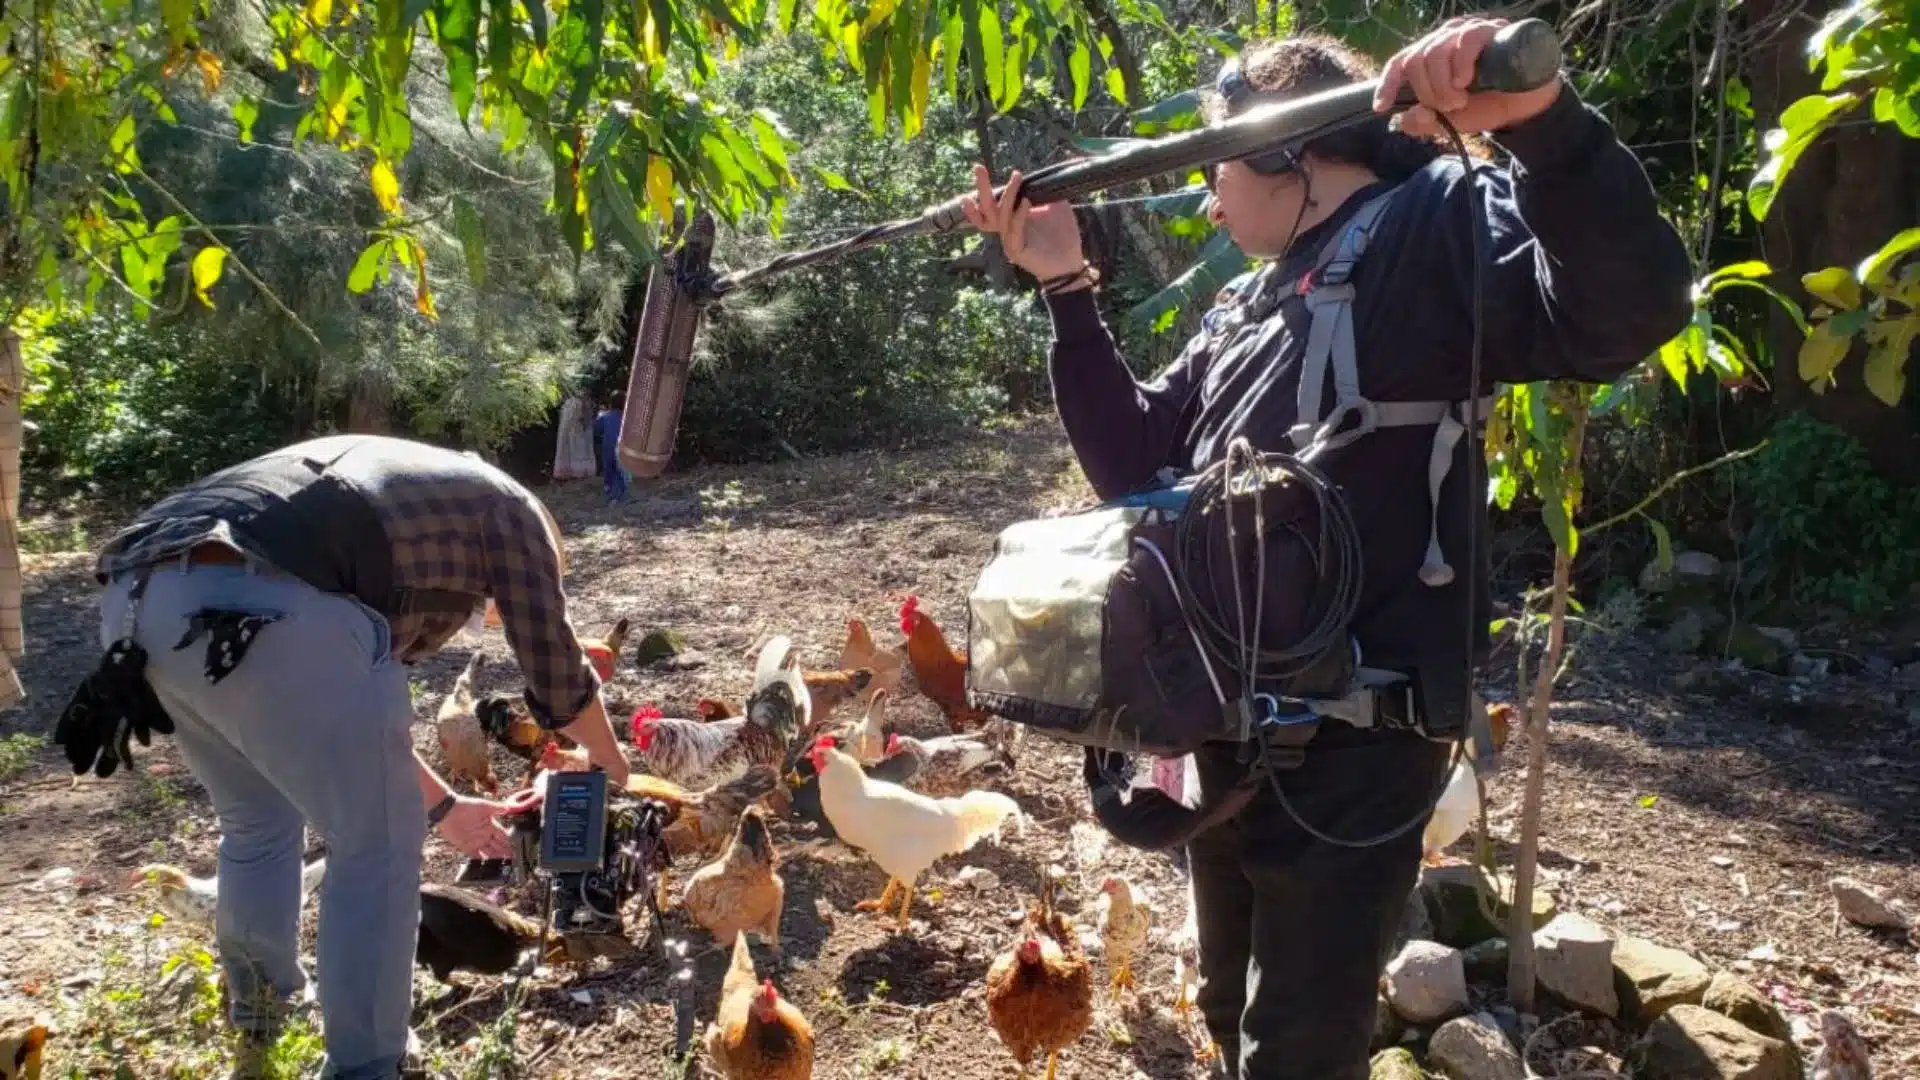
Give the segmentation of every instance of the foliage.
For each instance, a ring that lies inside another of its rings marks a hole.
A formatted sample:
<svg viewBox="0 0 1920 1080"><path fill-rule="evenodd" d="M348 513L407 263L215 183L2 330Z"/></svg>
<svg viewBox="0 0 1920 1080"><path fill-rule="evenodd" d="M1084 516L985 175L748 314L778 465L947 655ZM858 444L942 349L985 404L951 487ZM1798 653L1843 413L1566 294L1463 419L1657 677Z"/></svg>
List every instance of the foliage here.
<svg viewBox="0 0 1920 1080"><path fill-rule="evenodd" d="M231 338L205 325L157 326L120 313L73 317L46 328L45 347L28 350L28 387L23 414L40 428L23 453L23 474L32 482L79 490L117 501L143 499L271 447L288 433L273 419L286 413L255 370L231 363Z"/></svg>
<svg viewBox="0 0 1920 1080"><path fill-rule="evenodd" d="M1052 399L1045 365L1051 333L1048 318L1032 297L968 288L962 289L936 323L933 363L971 373L980 384L1000 391L1008 408L1015 412L1025 412Z"/></svg>
<svg viewBox="0 0 1920 1080"><path fill-rule="evenodd" d="M1765 218L1781 185L1809 145L1857 106L1870 101L1874 121L1894 125L1908 137L1920 138L1920 41L1913 21L1920 8L1899 0L1859 0L1828 15L1806 43L1810 69L1823 72L1820 92L1799 99L1783 110L1779 126L1764 137L1768 157L1749 184L1748 201L1755 218ZM1798 374L1820 393L1835 383L1835 372L1858 338L1867 344L1863 375L1867 390L1888 407L1899 407L1907 388L1906 369L1914 341L1920 336L1920 261L1909 261L1920 245L1920 228L1904 229L1853 268L1828 267L1803 276L1802 285L1820 303L1798 357Z"/></svg>
<svg viewBox="0 0 1920 1080"><path fill-rule="evenodd" d="M46 736L40 734L20 732L0 737L0 784L6 784L29 769L35 757L44 747L47 741Z"/></svg>
<svg viewBox="0 0 1920 1080"><path fill-rule="evenodd" d="M1797 413L1776 424L1766 449L1734 467L1750 499L1752 566L1748 571L1754 586L1779 593L1804 605L1834 604L1856 613L1880 612L1909 602L1909 588L1920 579L1920 489L1898 489L1873 474L1858 443L1840 429Z"/></svg>

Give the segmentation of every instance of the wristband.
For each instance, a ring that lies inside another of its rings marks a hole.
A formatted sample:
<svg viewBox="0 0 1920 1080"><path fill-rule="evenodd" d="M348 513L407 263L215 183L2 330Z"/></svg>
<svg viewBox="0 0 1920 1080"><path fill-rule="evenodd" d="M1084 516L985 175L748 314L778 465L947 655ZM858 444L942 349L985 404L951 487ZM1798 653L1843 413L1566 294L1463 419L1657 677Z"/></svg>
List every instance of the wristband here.
<svg viewBox="0 0 1920 1080"><path fill-rule="evenodd" d="M433 807L429 811L427 817L429 828L436 828L457 803L457 796L450 791Z"/></svg>

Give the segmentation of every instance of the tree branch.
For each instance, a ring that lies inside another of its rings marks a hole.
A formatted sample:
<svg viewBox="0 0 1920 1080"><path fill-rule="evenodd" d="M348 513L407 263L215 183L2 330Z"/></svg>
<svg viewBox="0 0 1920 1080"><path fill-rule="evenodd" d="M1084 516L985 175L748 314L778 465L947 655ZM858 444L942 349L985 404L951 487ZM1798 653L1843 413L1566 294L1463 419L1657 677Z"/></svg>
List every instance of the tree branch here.
<svg viewBox="0 0 1920 1080"><path fill-rule="evenodd" d="M1641 515L1645 509L1686 479L1758 453L1768 445L1767 439L1751 447L1730 452L1718 458L1677 472L1667 478L1650 493L1628 509L1582 529L1582 535L1589 535Z"/></svg>

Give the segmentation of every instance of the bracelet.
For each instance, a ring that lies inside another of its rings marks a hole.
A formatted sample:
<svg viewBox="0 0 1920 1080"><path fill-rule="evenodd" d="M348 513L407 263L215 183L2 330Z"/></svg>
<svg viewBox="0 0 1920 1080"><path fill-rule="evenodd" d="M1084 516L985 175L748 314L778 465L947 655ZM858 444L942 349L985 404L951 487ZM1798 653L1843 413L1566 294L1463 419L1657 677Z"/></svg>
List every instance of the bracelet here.
<svg viewBox="0 0 1920 1080"><path fill-rule="evenodd" d="M1042 296L1051 296L1084 280L1090 285L1097 285L1100 279L1099 270L1090 263L1083 261L1082 265L1074 271L1041 281L1039 285L1039 291Z"/></svg>
<svg viewBox="0 0 1920 1080"><path fill-rule="evenodd" d="M437 827L457 803L457 795L449 791L428 813L427 820L430 829Z"/></svg>

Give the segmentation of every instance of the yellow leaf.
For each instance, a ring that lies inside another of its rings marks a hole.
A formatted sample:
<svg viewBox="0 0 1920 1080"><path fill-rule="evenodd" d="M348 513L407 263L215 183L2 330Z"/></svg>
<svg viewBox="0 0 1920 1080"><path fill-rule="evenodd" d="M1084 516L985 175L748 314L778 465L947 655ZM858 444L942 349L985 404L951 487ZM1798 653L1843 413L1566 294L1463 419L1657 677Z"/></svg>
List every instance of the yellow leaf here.
<svg viewBox="0 0 1920 1080"><path fill-rule="evenodd" d="M209 245L196 254L191 265L191 272L195 293L198 299L209 308L213 306L209 293L210 288L220 280L228 252L223 248Z"/></svg>
<svg viewBox="0 0 1920 1080"><path fill-rule="evenodd" d="M892 15L898 4L898 0L874 0L866 17L860 25L860 32L862 36Z"/></svg>
<svg viewBox="0 0 1920 1080"><path fill-rule="evenodd" d="M373 193L383 210L390 214L396 214L400 211L399 198L399 185L396 177L390 166L383 160L376 160L371 171L371 184Z"/></svg>
<svg viewBox="0 0 1920 1080"><path fill-rule="evenodd" d="M1869 351L1865 361L1864 384L1877 398L1890 407L1897 407L1903 399L1906 386L1905 368L1913 342L1920 333L1920 314L1911 314L1899 319L1876 321L1867 327L1865 335L1869 345Z"/></svg>
<svg viewBox="0 0 1920 1080"><path fill-rule="evenodd" d="M1820 383L1831 378L1833 373L1845 356L1851 343L1851 335L1841 336L1834 332L1830 319L1816 325L1800 347L1798 359L1798 373L1803 380L1810 383Z"/></svg>
<svg viewBox="0 0 1920 1080"><path fill-rule="evenodd" d="M311 0L306 6L306 14L308 19L317 26L325 26L330 20L333 5L331 0Z"/></svg>
<svg viewBox="0 0 1920 1080"><path fill-rule="evenodd" d="M1843 267L1830 267L1802 276L1803 285L1811 295L1842 311L1857 308L1861 302L1860 288L1851 271Z"/></svg>
<svg viewBox="0 0 1920 1080"><path fill-rule="evenodd" d="M646 175L646 193L649 204L658 221L663 225L670 224L673 218L673 177L671 167L663 157L650 154Z"/></svg>
<svg viewBox="0 0 1920 1080"><path fill-rule="evenodd" d="M206 93L210 95L217 91L222 82L223 66L218 57L205 49L197 49L194 60L202 75Z"/></svg>

